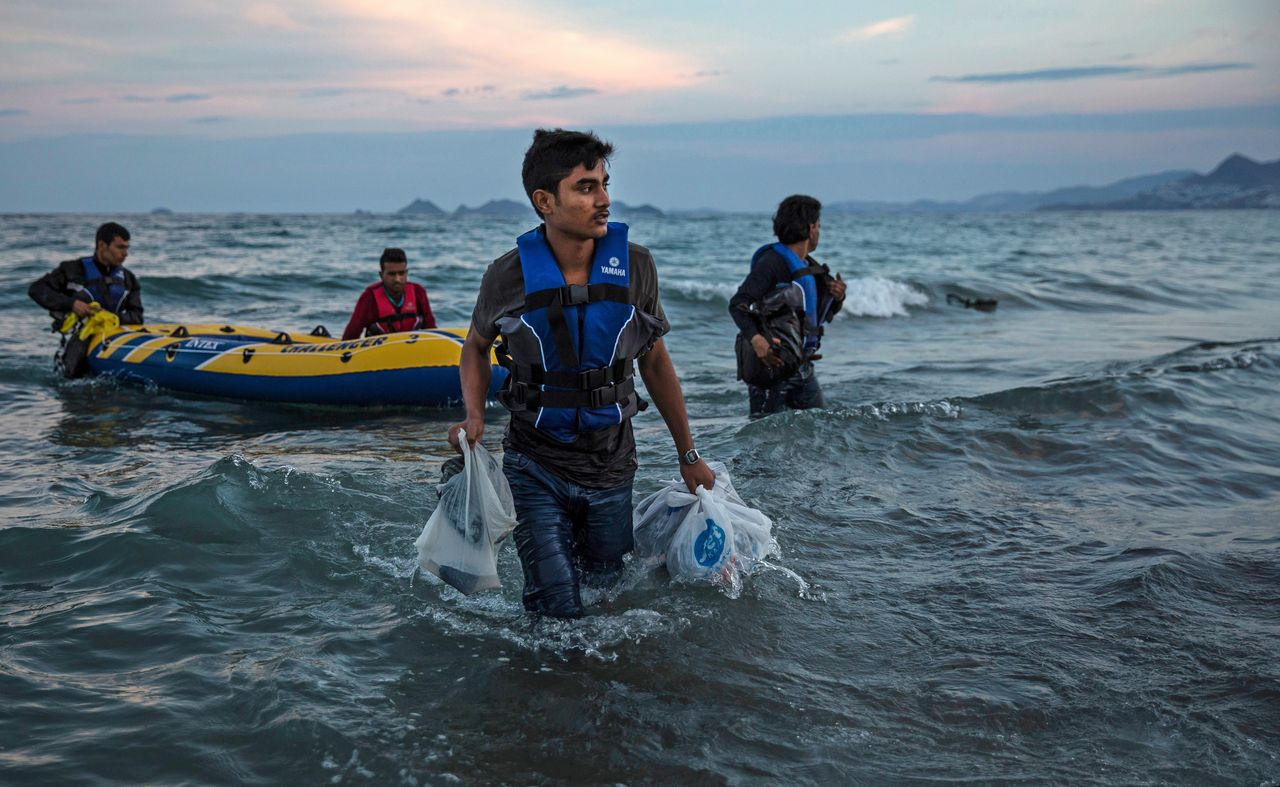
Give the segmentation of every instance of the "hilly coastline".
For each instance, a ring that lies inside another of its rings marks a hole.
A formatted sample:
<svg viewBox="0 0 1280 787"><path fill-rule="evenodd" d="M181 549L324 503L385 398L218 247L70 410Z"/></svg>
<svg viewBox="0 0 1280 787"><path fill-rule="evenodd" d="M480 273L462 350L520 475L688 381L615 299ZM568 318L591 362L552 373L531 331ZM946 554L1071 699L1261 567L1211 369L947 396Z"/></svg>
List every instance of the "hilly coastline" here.
<svg viewBox="0 0 1280 787"><path fill-rule="evenodd" d="M1043 206L1042 210L1169 210L1192 209L1280 209L1280 160L1262 163L1239 154L1232 154L1207 175L1195 174L1160 184L1128 197L1097 204L1069 201Z"/></svg>
<svg viewBox="0 0 1280 787"><path fill-rule="evenodd" d="M864 201L847 201L828 204L826 210L836 213L957 213L1038 211L1043 210L1168 210L1191 209L1280 209L1280 161L1261 163L1240 154L1232 154L1206 176L1189 170L1174 170L1124 179L1102 186L1072 186L1044 192L996 192L979 195L964 201L920 200L908 203Z"/></svg>
<svg viewBox="0 0 1280 787"><path fill-rule="evenodd" d="M846 200L826 203L825 211L837 214L923 213L965 213L1108 210L1257 209L1280 209L1280 160L1262 163L1238 153L1232 154L1206 175L1190 170L1172 170L1122 179L1102 186L1077 185L1040 192L1007 191L984 193L963 201L920 200L901 202ZM463 219L474 218L536 218L528 202L495 198L475 207L461 205L450 213L429 199L417 198L400 209L395 214ZM633 205L615 200L610 209L615 219L664 218L668 214L651 204ZM721 215L722 211L706 209L699 211L674 211L681 216ZM374 215L361 209L358 215Z"/></svg>
<svg viewBox="0 0 1280 787"><path fill-rule="evenodd" d="M494 199L475 207L461 205L451 213L443 210L432 201L416 197L411 203L396 211L396 215L407 215L463 218L486 217L509 218L535 218L533 210L529 203L506 199ZM648 204L634 206L614 200L609 211L617 218L662 218L665 214L660 209Z"/></svg>

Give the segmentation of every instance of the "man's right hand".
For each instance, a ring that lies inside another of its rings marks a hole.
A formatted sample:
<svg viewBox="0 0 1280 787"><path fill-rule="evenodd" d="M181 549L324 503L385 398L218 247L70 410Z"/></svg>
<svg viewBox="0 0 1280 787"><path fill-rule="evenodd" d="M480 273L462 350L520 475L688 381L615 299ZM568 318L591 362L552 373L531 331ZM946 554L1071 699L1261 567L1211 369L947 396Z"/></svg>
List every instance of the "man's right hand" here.
<svg viewBox="0 0 1280 787"><path fill-rule="evenodd" d="M87 317L101 310L101 306L96 302L91 303L80 300L74 300L72 308L75 314L82 318Z"/></svg>
<svg viewBox="0 0 1280 787"><path fill-rule="evenodd" d="M463 421L451 426L448 433L448 442L458 453L462 454L459 432L464 430L469 444L474 445L479 442L484 430L484 418L469 417Z"/></svg>
<svg viewBox="0 0 1280 787"><path fill-rule="evenodd" d="M761 362L765 365L772 368L779 368L783 365L783 361L774 353L768 340L761 334L757 334L751 338L751 344L754 351ZM773 338L773 345L780 345L781 341L777 338Z"/></svg>

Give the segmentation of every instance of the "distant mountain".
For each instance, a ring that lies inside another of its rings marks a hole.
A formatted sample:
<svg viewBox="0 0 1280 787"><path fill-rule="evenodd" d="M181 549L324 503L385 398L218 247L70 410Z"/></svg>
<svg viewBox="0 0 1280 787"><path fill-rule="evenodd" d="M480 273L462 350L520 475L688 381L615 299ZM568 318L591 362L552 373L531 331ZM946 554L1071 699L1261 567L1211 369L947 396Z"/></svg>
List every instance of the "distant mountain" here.
<svg viewBox="0 0 1280 787"><path fill-rule="evenodd" d="M666 213L649 203L635 206L616 200L611 203L611 217L621 220L649 218L664 218Z"/></svg>
<svg viewBox="0 0 1280 787"><path fill-rule="evenodd" d="M1232 154L1207 175L1193 174L1175 181L1158 185L1130 197L1099 204L1084 205L1075 203L1046 206L1047 210L1166 210L1189 209L1280 209L1280 160L1261 163L1239 154Z"/></svg>
<svg viewBox="0 0 1280 787"><path fill-rule="evenodd" d="M474 208L463 205L459 206L452 214L454 218L463 218L476 216L514 218L534 218L532 206L526 202L519 202L508 199L495 199Z"/></svg>
<svg viewBox="0 0 1280 787"><path fill-rule="evenodd" d="M506 199L495 199L473 208L463 205L458 207L451 216L456 218L481 217L491 217L533 219L537 218L530 203ZM650 218L660 218L665 215L660 209L648 204L634 206L618 201L613 201L611 207L612 217L620 220Z"/></svg>
<svg viewBox="0 0 1280 787"><path fill-rule="evenodd" d="M908 203L865 201L848 201L829 204L823 209L836 213L894 213L899 212L932 213L997 212L1032 211L1063 203L1085 206L1102 204L1134 196L1145 191L1196 174L1188 170L1172 170L1156 174L1124 179L1104 186L1076 186L1060 188L1045 192L996 192L979 195L965 201L947 201L919 200Z"/></svg>
<svg viewBox="0 0 1280 787"><path fill-rule="evenodd" d="M173 215L173 210L163 207L159 207L150 211L151 215Z"/></svg>
<svg viewBox="0 0 1280 787"><path fill-rule="evenodd" d="M405 215L445 216L445 212L432 202L419 198L414 200L408 205L398 210L396 214Z"/></svg>

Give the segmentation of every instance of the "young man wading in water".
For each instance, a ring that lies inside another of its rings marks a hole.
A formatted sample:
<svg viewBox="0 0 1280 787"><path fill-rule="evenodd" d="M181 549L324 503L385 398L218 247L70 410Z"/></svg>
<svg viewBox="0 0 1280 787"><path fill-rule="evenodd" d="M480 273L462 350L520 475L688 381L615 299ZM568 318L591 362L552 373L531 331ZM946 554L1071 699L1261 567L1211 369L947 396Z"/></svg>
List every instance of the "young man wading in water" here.
<svg viewBox="0 0 1280 787"><path fill-rule="evenodd" d="M544 224L516 239L517 246L490 265L483 278L459 364L467 418L449 429L449 441L457 448L461 428L472 443L483 435L486 393L490 380L489 351L499 337L498 356L511 375L498 400L512 413L504 439L504 471L512 488L518 523L513 535L524 571L523 602L526 610L569 619L583 615L579 581L605 588L620 578L624 555L632 549L632 486L637 460L630 417L645 406L635 391L633 360L674 441L682 477L689 489L713 487L714 475L694 448L679 380L661 337L670 329L659 300L656 269L650 251L627 241L627 225L609 222L607 162L614 148L591 133L539 130L525 156L522 173L525 190Z"/></svg>

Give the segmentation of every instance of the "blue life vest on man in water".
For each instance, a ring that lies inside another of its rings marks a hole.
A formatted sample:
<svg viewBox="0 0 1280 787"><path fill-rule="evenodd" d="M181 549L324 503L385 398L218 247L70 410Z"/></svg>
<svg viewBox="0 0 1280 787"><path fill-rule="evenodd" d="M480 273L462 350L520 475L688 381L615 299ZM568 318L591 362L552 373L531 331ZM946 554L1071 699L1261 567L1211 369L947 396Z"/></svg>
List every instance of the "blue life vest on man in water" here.
<svg viewBox="0 0 1280 787"><path fill-rule="evenodd" d="M106 310L118 315L129 292L125 280L123 266L118 266L110 270L109 276L103 277L92 256L81 259L83 265L85 282L78 290L88 296L90 301L96 301Z"/></svg>
<svg viewBox="0 0 1280 787"><path fill-rule="evenodd" d="M791 272L791 280L777 284L773 295L767 297L766 302L784 301L797 310L802 310L804 314L802 329L805 350L814 352L818 348L823 331L822 324L828 304L821 304L815 273L827 273L826 265L815 264L811 265L800 258L794 251L784 244L778 242L762 246L752 257L753 266L764 252L771 249L781 256L787 263Z"/></svg>
<svg viewBox="0 0 1280 787"><path fill-rule="evenodd" d="M503 338L496 348L500 363L510 371L507 386L498 397L516 418L522 418L560 442L573 443L579 434L620 424L642 407L634 385L634 360L649 349L660 335L659 321L632 304L630 270L626 224L610 222L605 236L596 240L589 278L586 285L568 285L540 227L516 239L525 292L524 312L500 319L498 325Z"/></svg>

